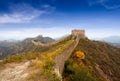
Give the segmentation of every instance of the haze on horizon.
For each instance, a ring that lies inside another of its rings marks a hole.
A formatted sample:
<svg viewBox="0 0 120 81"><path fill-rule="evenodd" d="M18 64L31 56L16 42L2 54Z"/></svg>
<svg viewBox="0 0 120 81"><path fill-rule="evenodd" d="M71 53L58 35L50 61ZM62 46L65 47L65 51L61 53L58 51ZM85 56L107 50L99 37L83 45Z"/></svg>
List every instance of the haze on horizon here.
<svg viewBox="0 0 120 81"><path fill-rule="evenodd" d="M86 30L86 36L90 38L101 38L111 36L120 36L120 22L119 24L120 18L120 0L68 0L70 1L66 0L0 0L0 40L15 39L23 39L27 37L34 37L41 34L44 36L49 36L53 38L55 38L60 37L65 35L70 34L72 29L82 29Z"/></svg>

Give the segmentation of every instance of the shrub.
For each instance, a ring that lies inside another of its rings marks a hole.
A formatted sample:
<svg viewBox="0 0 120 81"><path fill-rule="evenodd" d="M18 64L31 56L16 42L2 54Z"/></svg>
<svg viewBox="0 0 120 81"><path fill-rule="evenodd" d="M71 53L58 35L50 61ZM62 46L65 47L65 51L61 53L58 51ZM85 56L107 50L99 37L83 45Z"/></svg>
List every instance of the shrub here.
<svg viewBox="0 0 120 81"><path fill-rule="evenodd" d="M12 56L8 56L4 61L4 63L16 62L20 62L25 59L25 55L20 54L16 54Z"/></svg>
<svg viewBox="0 0 120 81"><path fill-rule="evenodd" d="M36 59L33 64L34 68L37 69L41 69L42 62L37 58Z"/></svg>
<svg viewBox="0 0 120 81"><path fill-rule="evenodd" d="M4 69L5 66L3 62L0 62L0 69Z"/></svg>
<svg viewBox="0 0 120 81"><path fill-rule="evenodd" d="M85 55L84 52L80 51L76 51L78 52L75 52L75 56L81 59L85 59Z"/></svg>
<svg viewBox="0 0 120 81"><path fill-rule="evenodd" d="M93 77L91 75L87 69L88 68L83 68L79 69L81 68L76 68L74 75L73 75L71 80L69 81L95 81Z"/></svg>
<svg viewBox="0 0 120 81"><path fill-rule="evenodd" d="M68 60L65 65L64 73L63 76L65 77L63 81L95 81L95 80L90 73L88 69L84 67L82 68L81 68L75 63L73 62L72 64L72 61Z"/></svg>

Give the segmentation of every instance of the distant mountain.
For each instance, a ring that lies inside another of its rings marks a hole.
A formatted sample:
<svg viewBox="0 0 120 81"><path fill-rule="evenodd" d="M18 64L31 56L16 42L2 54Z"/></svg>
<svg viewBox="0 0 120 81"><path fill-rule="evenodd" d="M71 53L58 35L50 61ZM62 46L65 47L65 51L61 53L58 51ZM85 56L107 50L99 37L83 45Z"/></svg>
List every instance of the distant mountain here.
<svg viewBox="0 0 120 81"><path fill-rule="evenodd" d="M111 37L107 37L100 39L100 40L112 43L120 43L120 36L109 36Z"/></svg>
<svg viewBox="0 0 120 81"><path fill-rule="evenodd" d="M40 35L38 36L32 40L43 43L46 43L44 44L51 42L55 41L55 40L49 37L42 37L42 35Z"/></svg>
<svg viewBox="0 0 120 81"><path fill-rule="evenodd" d="M108 43L110 44L119 48L120 48L120 43Z"/></svg>
<svg viewBox="0 0 120 81"><path fill-rule="evenodd" d="M103 38L99 39L96 40L106 42L113 46L120 48L120 36L112 36Z"/></svg>
<svg viewBox="0 0 120 81"><path fill-rule="evenodd" d="M43 43L47 43L55 41L55 40L49 37L44 37L41 35L38 36L34 38L27 38L21 41L10 41L4 40L6 41L0 41L0 59L2 59L9 55L11 55L17 53L23 53L24 54L26 52L31 50L34 46L34 43L33 45L32 40Z"/></svg>
<svg viewBox="0 0 120 81"><path fill-rule="evenodd" d="M17 42L4 41L0 41L0 59L1 59L7 56L8 55L10 55L18 52L18 50L21 50L20 47L21 49L20 42L16 41Z"/></svg>

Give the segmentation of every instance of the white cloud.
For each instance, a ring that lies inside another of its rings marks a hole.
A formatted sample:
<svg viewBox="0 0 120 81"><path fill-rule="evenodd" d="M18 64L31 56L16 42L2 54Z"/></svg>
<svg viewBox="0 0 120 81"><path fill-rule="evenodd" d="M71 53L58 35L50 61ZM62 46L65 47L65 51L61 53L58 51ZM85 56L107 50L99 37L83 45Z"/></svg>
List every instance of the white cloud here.
<svg viewBox="0 0 120 81"><path fill-rule="evenodd" d="M55 7L53 7L47 4L45 4L40 7L43 7L45 9L55 10Z"/></svg>
<svg viewBox="0 0 120 81"><path fill-rule="evenodd" d="M0 31L0 38L9 39L23 39L29 37L34 37L38 35L49 36L50 37L57 38L65 35L70 34L72 29L70 28L55 27L51 27L53 28L29 28L28 30L28 28L13 30L8 30Z"/></svg>
<svg viewBox="0 0 120 81"><path fill-rule="evenodd" d="M102 30L100 29L92 29L86 30L86 34L88 38L89 37L91 39L100 39L105 37L116 36L120 36L119 30L114 30L113 32L113 29L109 29L105 28L107 29L103 28Z"/></svg>
<svg viewBox="0 0 120 81"><path fill-rule="evenodd" d="M45 8L40 10L40 9L33 8L32 6L25 4L21 4L17 5L19 4L10 6L10 9L11 13L5 13L1 15L0 16L0 23L22 23L29 22L38 17L43 16L41 15L49 13L51 9L51 11L52 11L54 7L49 6L51 5L46 5L42 6ZM48 11L49 9L49 12Z"/></svg>
<svg viewBox="0 0 120 81"><path fill-rule="evenodd" d="M106 0L87 0L89 5L90 6L91 6L104 3Z"/></svg>
<svg viewBox="0 0 120 81"><path fill-rule="evenodd" d="M4 30L0 31L0 40L13 39L19 40L20 38L20 40L23 39L30 37L35 37L39 35L48 36L54 38L56 38L70 34L72 29L74 28L67 28L69 27L65 28L66 27L62 28L64 27L58 27L44 28L35 28L31 27L33 28L25 28L13 30ZM111 36L116 35L114 36L119 35L120 35L119 30L112 31L114 30L110 29L102 29L104 30L96 29L88 29L84 30L86 31L86 36L91 39L98 38L108 37ZM82 28L77 28L80 29Z"/></svg>
<svg viewBox="0 0 120 81"><path fill-rule="evenodd" d="M107 9L116 9L120 8L120 5L116 5L110 6L105 4L101 4Z"/></svg>
<svg viewBox="0 0 120 81"><path fill-rule="evenodd" d="M31 16L33 15L30 16L25 16L25 15L20 13L18 14L19 13L16 13L12 14L4 14L1 16L0 17L0 23L21 23L28 22L35 18L36 17L38 16L36 15Z"/></svg>
<svg viewBox="0 0 120 81"><path fill-rule="evenodd" d="M115 9L120 8L120 5L119 0L117 4L113 2L117 2L113 0L88 0L88 2L89 6L98 5L99 4L107 9Z"/></svg>

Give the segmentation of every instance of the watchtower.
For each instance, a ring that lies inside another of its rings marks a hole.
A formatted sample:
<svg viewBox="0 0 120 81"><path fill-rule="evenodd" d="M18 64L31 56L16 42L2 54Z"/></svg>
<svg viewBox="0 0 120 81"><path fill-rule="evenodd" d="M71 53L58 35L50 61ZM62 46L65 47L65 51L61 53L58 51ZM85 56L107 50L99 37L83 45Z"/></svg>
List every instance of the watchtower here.
<svg viewBox="0 0 120 81"><path fill-rule="evenodd" d="M72 34L70 35L75 36L85 37L85 30L80 30L74 29L76 30L72 30Z"/></svg>

